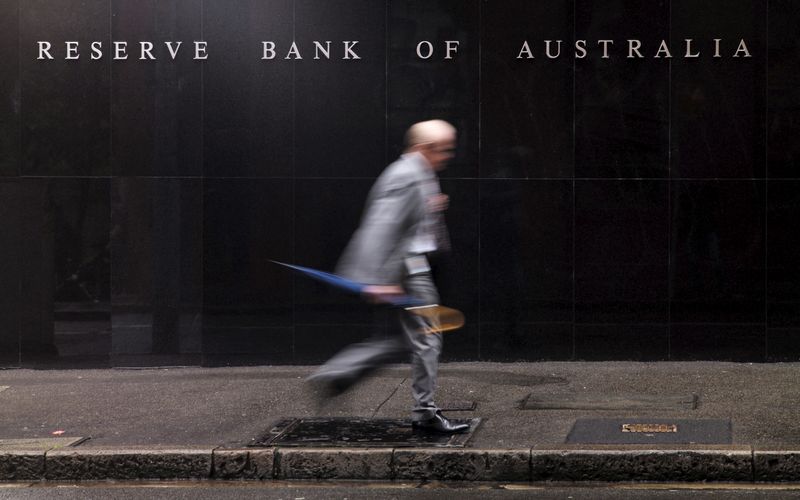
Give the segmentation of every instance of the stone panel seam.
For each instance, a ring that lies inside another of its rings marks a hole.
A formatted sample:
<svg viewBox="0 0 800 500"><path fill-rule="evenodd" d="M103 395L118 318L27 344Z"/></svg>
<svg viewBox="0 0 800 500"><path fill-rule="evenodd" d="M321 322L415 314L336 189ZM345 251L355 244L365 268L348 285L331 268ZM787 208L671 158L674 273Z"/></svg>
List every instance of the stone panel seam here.
<svg viewBox="0 0 800 500"><path fill-rule="evenodd" d="M534 448L532 447L528 449L528 480L529 482L533 482L533 452Z"/></svg>
<svg viewBox="0 0 800 500"><path fill-rule="evenodd" d="M282 450L279 446L273 449L273 462L271 478L275 479L283 479L281 474L281 470Z"/></svg>
<svg viewBox="0 0 800 500"><path fill-rule="evenodd" d="M274 448L270 447L271 448L266 448L271 451L272 455L272 467L269 473L269 479L272 480L278 479L279 475L278 474L278 469L275 468L279 465L279 457L278 448ZM252 456L251 451L248 451L248 460L249 462Z"/></svg>
<svg viewBox="0 0 800 500"><path fill-rule="evenodd" d="M211 461L210 470L208 478L211 479L215 478L217 474L216 467L216 455L217 451L221 449L223 446L218 446L211 449Z"/></svg>
<svg viewBox="0 0 800 500"><path fill-rule="evenodd" d="M389 464L389 473L390 477L389 479L393 481L395 480L397 476L395 468L395 454L398 448L394 447L391 450Z"/></svg>
<svg viewBox="0 0 800 500"><path fill-rule="evenodd" d="M51 450L49 449L50 450L46 450L43 454L43 461L41 479L44 480L46 479L47 475L48 460L48 456Z"/></svg>
<svg viewBox="0 0 800 500"><path fill-rule="evenodd" d="M255 470L255 466L254 463L251 453L252 452L248 449L246 453L245 465L245 469L243 470ZM259 480L257 473L254 479ZM272 477L272 472L274 471L270 471L270 480Z"/></svg>

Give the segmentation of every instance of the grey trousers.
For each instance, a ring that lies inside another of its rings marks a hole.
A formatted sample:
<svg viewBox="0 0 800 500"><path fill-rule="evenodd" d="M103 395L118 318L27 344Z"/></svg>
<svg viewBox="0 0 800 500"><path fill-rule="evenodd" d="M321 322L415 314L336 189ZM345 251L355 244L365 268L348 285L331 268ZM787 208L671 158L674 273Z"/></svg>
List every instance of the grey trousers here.
<svg viewBox="0 0 800 500"><path fill-rule="evenodd" d="M400 354L410 353L412 369L412 394L414 401L411 420L420 421L432 418L439 409L434 402L434 394L437 384L438 362L442 347L442 333L425 333L428 324L425 319L401 310L400 319L402 334L379 338L374 338L349 346L334 356L309 377L310 380L328 383L340 382L353 383L377 367L394 359ZM429 271L408 276L404 279L403 286L407 294L421 299L428 303L439 303L439 296Z"/></svg>

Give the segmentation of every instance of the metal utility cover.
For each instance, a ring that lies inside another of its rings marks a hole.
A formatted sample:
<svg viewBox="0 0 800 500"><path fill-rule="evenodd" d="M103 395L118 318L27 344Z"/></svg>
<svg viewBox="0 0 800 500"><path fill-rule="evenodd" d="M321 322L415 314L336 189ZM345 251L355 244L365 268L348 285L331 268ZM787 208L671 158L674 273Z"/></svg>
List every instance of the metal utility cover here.
<svg viewBox="0 0 800 500"><path fill-rule="evenodd" d="M464 401L446 401L438 405L442 411L474 411L477 407L477 403L474 401L462 400Z"/></svg>
<svg viewBox="0 0 800 500"><path fill-rule="evenodd" d="M542 410L546 409L559 410L696 410L698 405L698 396L693 394L680 396L672 395L637 395L603 396L566 394L556 395L539 395L529 394L522 402L520 408L524 410Z"/></svg>
<svg viewBox="0 0 800 500"><path fill-rule="evenodd" d="M719 419L665 419L615 418L613 419L578 419L566 439L566 443L583 444L732 444L732 426L730 420Z"/></svg>
<svg viewBox="0 0 800 500"><path fill-rule="evenodd" d="M466 419L450 419L458 423L469 423L470 427L467 432L455 434L441 434L414 429L410 420L404 419L334 418L291 418L279 421L263 436L254 440L247 446L254 447L285 446L302 447L382 447L386 448L403 447L464 447L480 423L480 418Z"/></svg>

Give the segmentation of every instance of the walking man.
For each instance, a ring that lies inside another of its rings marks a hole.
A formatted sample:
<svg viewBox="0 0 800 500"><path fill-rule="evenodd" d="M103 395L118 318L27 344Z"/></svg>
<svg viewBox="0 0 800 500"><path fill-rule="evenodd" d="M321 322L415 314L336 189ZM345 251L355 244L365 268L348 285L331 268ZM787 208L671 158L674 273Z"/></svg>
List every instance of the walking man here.
<svg viewBox="0 0 800 500"><path fill-rule="evenodd" d="M441 193L437 175L453 157L456 141L456 129L442 119L415 123L406 133L404 154L384 170L370 190L360 225L353 235L340 260L336 271L339 275L368 285L363 292L366 299L375 303L385 302L393 295L406 294L430 304L439 304L439 296L431 274L428 255L449 250L449 240L444 221L444 212L448 206L448 197ZM319 368L308 380L325 384L334 393L342 392L374 368L391 360L399 353L410 353L412 366L413 424L416 428L437 432L451 433L466 431L469 425L453 423L444 416L434 402L439 358L442 347L442 333L432 333L424 318L401 311L400 316L402 335L391 335L385 338L375 338L347 347Z"/></svg>

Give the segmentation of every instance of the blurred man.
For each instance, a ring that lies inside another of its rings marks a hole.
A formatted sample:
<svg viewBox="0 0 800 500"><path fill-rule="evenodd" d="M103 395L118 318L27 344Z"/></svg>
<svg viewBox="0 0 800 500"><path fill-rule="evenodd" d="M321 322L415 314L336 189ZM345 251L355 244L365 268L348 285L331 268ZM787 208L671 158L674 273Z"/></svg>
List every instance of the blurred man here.
<svg viewBox="0 0 800 500"><path fill-rule="evenodd" d="M406 294L430 304L439 304L439 296L432 277L428 258L430 254L450 250L443 214L448 206L448 197L441 193L437 175L453 157L456 140L456 129L442 119L416 123L406 133L404 154L384 170L371 189L360 225L345 250L337 267L337 274L368 285L363 292L367 300L376 303L386 302L393 295ZM412 412L412 423L417 428L443 433L464 432L469 425L454 423L444 417L434 402L439 357L442 347L442 333L431 333L426 319L402 311L400 319L403 334L372 339L350 346L332 358L312 375L309 380L327 385L332 393L342 392L371 370L405 352L411 354L414 406Z"/></svg>

